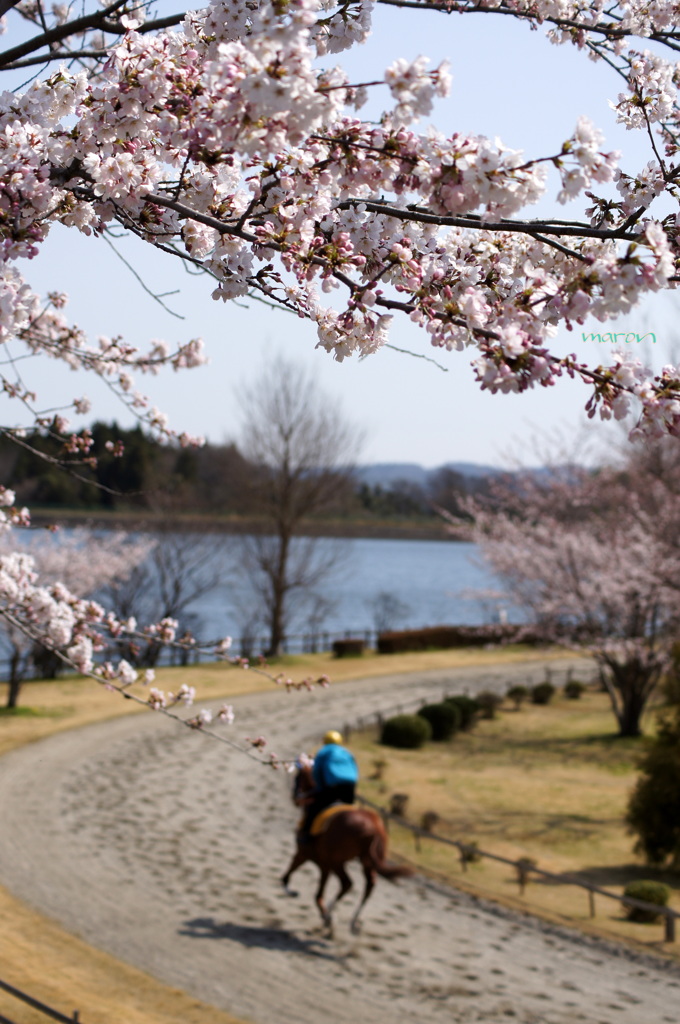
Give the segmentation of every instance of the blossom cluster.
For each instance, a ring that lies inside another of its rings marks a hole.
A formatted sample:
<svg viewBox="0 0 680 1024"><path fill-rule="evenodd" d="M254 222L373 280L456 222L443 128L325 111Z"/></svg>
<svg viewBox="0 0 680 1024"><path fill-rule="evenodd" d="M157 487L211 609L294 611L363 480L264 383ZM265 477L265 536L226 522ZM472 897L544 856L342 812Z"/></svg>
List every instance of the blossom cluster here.
<svg viewBox="0 0 680 1024"><path fill-rule="evenodd" d="M85 14L70 28L68 7L56 6L50 32L0 54L0 70L42 60L47 67L21 91L0 93L0 344L7 349L1 385L5 394L29 409L38 425L62 435L68 430L67 410L87 415L90 401L81 394L58 409L51 395L46 411L20 375L11 376L16 352L53 358L102 378L150 428L185 445L200 440L171 432L165 414L137 389L135 375L191 368L206 360L200 338L174 349L155 339L144 352L120 337L103 336L93 342L64 316L65 295L37 296L23 276L56 223L94 238L121 226L149 245L207 272L215 300L226 302L254 294L315 324L317 344L338 358L374 353L388 342L395 316L410 317L437 349L468 350L481 387L503 393L550 385L562 374L580 377L590 386L589 412L619 418L638 402L640 432L680 434L680 370L669 365L655 378L631 357L614 353L608 366L588 367L574 356L556 357L549 346L557 331L593 317L603 322L628 311L646 295L675 286L678 275L678 65L663 54L678 48L677 5L671 0L623 0L611 8L599 0L441 0L441 11L503 12L537 25L546 22L553 43L570 44L611 65L625 82L615 105L620 122L650 141L650 162L641 170L623 168L595 126L582 117L557 151L529 157L499 139L422 125L453 86L447 64L432 69L426 57L399 57L361 83L320 57L340 53L366 39L377 0L212 0L206 8L156 25L140 9L119 5ZM0 612L61 648L79 668L90 671L103 629L122 635L137 628L74 596L78 588L40 585L30 556L12 553L0 558ZM548 198L553 173L560 177L555 202L590 200L584 219L528 218L526 209ZM357 115L370 88L388 97L382 116L369 122ZM8 490L1 492L0 527L27 521ZM64 455L90 459L91 437L87 430L71 436ZM166 620L141 632L160 643L176 643L176 622ZM107 667L107 683L122 688L133 684L129 664ZM20 14L44 29L44 11L31 0L21 0ZM164 709L186 697L152 691L147 700Z"/></svg>
<svg viewBox="0 0 680 1024"><path fill-rule="evenodd" d="M65 321L54 300L45 310L12 265L20 257L34 257L55 221L89 234L119 223L155 246L171 247L207 270L215 280L214 297L226 301L256 292L316 323L319 344L337 357L374 352L387 342L394 314L409 314L439 348L479 347L476 365L483 386L504 391L549 384L575 364L549 357L548 341L558 326L590 316L611 318L631 307L645 292L668 286L675 275L676 235L647 213L654 200L674 187L657 164L641 178L618 169L618 154L603 151L601 133L583 117L559 153L528 159L498 140L414 128L452 84L446 64L432 71L426 58L396 59L372 85L385 85L394 102L376 125L350 115L368 86L352 84L341 67L320 68L317 57L352 46L369 32L373 0L293 0L289 3L214 0L204 11L188 14L178 29L148 32L139 13L124 17L120 33L96 74L60 68L18 95L6 94L0 102L0 290L0 338L20 337L32 348L109 378L125 401L162 432L168 429L164 416L135 391L128 367L149 372L169 361L176 369L201 363L201 343L190 342L173 355L159 342L142 355L119 339L102 339L93 347ZM616 107L628 128L657 126L667 150L673 149L677 69L660 55L627 46L638 35L657 37L670 24L666 5L621 4L621 27L607 37L602 3L513 4L516 15L558 24L573 22L612 46L624 64L629 88ZM561 176L560 203L617 178L623 202L609 205L607 226L585 221L582 232L563 239L559 221L515 226L510 220L544 197L551 163ZM326 297L340 289L344 304Z"/></svg>

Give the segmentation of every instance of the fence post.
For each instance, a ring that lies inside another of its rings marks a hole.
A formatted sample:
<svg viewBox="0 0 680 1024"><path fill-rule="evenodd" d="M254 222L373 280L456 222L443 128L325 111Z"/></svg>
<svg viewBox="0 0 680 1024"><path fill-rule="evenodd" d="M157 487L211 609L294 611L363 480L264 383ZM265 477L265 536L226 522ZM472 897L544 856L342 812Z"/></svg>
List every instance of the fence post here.
<svg viewBox="0 0 680 1024"><path fill-rule="evenodd" d="M528 882L531 869L536 864L529 858L520 858L515 864L520 891L520 895L523 895Z"/></svg>
<svg viewBox="0 0 680 1024"><path fill-rule="evenodd" d="M670 943L675 942L675 913L671 911L667 911L665 915L665 930L664 941Z"/></svg>

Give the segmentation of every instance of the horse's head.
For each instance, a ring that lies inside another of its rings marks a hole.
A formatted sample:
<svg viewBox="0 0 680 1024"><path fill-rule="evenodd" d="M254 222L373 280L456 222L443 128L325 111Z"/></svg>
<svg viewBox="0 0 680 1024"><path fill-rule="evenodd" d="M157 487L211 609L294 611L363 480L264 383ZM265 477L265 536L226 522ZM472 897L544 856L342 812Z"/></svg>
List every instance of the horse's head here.
<svg viewBox="0 0 680 1024"><path fill-rule="evenodd" d="M298 762L298 768L294 778L293 789L293 800L296 805L304 804L314 790L315 786L312 771L312 763Z"/></svg>

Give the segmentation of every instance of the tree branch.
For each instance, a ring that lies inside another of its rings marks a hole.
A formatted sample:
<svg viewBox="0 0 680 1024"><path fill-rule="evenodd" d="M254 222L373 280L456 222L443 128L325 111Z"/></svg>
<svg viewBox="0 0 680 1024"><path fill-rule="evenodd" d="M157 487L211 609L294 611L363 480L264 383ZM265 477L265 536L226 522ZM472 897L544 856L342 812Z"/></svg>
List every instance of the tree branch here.
<svg viewBox="0 0 680 1024"><path fill-rule="evenodd" d="M44 47L50 47L70 36L97 29L110 34L124 34L127 29L119 22L111 21L109 17L126 4L128 0L115 0L103 10L83 16L61 25L56 26L0 54L0 68L8 68L18 60ZM182 13L148 22L137 29L141 33L147 33L180 24L186 13ZM0 0L0 13L2 13L2 0Z"/></svg>

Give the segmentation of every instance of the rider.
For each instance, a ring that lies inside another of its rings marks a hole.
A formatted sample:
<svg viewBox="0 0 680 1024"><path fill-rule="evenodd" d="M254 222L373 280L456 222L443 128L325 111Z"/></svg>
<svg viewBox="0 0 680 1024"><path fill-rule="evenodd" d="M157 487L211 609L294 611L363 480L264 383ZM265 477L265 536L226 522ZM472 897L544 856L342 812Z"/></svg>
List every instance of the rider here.
<svg viewBox="0 0 680 1024"><path fill-rule="evenodd" d="M312 772L316 788L308 805L299 835L299 841L303 843L309 841L310 828L314 819L321 811L337 802L346 803L353 803L355 799L355 789L358 778L358 767L352 754L343 744L343 737L337 730L330 730L323 736L323 746L316 752Z"/></svg>

